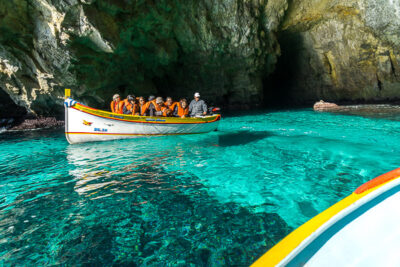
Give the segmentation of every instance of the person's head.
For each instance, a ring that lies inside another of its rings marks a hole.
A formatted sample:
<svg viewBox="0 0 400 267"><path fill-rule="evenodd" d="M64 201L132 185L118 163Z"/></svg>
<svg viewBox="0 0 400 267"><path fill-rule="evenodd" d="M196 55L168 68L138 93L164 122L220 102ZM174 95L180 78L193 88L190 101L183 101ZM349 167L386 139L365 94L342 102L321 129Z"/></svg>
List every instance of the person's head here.
<svg viewBox="0 0 400 267"><path fill-rule="evenodd" d="M181 106L182 108L186 108L187 106L187 100L186 99L182 99L180 100Z"/></svg>
<svg viewBox="0 0 400 267"><path fill-rule="evenodd" d="M163 102L164 102L162 97L157 97L156 100L156 104L163 104Z"/></svg>
<svg viewBox="0 0 400 267"><path fill-rule="evenodd" d="M155 99L155 96L151 95L150 95L148 99L148 101L151 101Z"/></svg>
<svg viewBox="0 0 400 267"><path fill-rule="evenodd" d="M115 101L119 101L120 99L120 95L118 94L114 94L113 99Z"/></svg>
<svg viewBox="0 0 400 267"><path fill-rule="evenodd" d="M141 105L145 104L145 100L144 97L140 96L142 97L139 97L139 101L138 99L140 105Z"/></svg>
<svg viewBox="0 0 400 267"><path fill-rule="evenodd" d="M172 98L171 97L167 97L166 100L166 102L168 106L172 105Z"/></svg>
<svg viewBox="0 0 400 267"><path fill-rule="evenodd" d="M200 100L200 95L197 91L194 95L194 99L197 101Z"/></svg>
<svg viewBox="0 0 400 267"><path fill-rule="evenodd" d="M127 98L129 102L135 102L135 96L133 95L128 95Z"/></svg>

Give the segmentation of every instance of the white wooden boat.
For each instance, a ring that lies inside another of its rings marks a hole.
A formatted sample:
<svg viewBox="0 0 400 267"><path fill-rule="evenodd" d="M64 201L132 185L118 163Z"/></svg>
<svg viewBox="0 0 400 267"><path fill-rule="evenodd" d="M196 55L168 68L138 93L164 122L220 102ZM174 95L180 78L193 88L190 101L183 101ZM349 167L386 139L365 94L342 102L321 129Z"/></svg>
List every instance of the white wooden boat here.
<svg viewBox="0 0 400 267"><path fill-rule="evenodd" d="M70 144L97 141L102 141L132 138L140 136L172 135L183 134L195 134L211 132L217 129L221 116L215 115L189 118L136 116L113 113L92 108L81 104L71 98L67 98L64 102L65 110L65 130L66 138Z"/></svg>
<svg viewBox="0 0 400 267"><path fill-rule="evenodd" d="M253 267L276 266L364 266L400 266L400 168L378 177L364 184L358 188L350 195L315 217L294 231L272 248L252 265Z"/></svg>

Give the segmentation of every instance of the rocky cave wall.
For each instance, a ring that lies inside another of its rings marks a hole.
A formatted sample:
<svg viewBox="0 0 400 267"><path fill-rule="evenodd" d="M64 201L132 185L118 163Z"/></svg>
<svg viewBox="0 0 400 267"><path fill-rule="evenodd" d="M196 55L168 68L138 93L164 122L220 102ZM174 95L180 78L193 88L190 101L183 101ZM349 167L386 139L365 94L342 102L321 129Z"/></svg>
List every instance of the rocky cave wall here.
<svg viewBox="0 0 400 267"><path fill-rule="evenodd" d="M74 96L85 103L102 108L107 107L113 93L144 95L154 94L192 97L193 91L200 91L204 97L213 103L242 108L254 102L255 106L262 104L262 77L273 70L279 51L275 33L287 7L286 0L196 0L180 1L176 0L142 1L114 0L15 0L0 2L0 87L17 104L24 107L30 113L47 116L52 115L62 116L62 100L64 88L72 88Z"/></svg>
<svg viewBox="0 0 400 267"><path fill-rule="evenodd" d="M269 103L284 102L302 104L321 99L332 101L366 101L391 100L399 98L400 53L399 46L400 0L187 0L131 1L125 0L14 0L0 2L0 106L11 110L13 103L23 108L12 114L1 111L1 116L23 117L26 112L38 115L62 117L63 88L72 88L74 96L85 103L101 108L107 107L113 93L145 95L154 94L191 97L193 91L200 91L209 102L230 107L244 108L260 106L265 100Z"/></svg>
<svg viewBox="0 0 400 267"><path fill-rule="evenodd" d="M396 0L335 0L293 0L290 5L280 29L278 39L281 46L282 56L279 60L275 74L271 76L269 82L281 90L277 94L282 101L286 100L292 103L311 103L320 99L337 102L343 101L352 102L397 100L400 96L400 68L399 64L400 56L400 30L400 1Z"/></svg>

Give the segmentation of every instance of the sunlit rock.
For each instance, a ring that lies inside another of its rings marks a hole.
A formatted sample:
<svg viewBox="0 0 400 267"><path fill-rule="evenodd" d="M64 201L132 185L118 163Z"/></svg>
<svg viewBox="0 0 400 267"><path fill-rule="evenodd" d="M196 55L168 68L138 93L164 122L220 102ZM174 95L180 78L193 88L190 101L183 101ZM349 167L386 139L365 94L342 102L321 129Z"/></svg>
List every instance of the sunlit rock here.
<svg viewBox="0 0 400 267"><path fill-rule="evenodd" d="M338 110L339 108L340 107L336 104L334 103L324 102L323 100L319 100L321 101L315 103L313 107L314 110L317 111L327 111Z"/></svg>

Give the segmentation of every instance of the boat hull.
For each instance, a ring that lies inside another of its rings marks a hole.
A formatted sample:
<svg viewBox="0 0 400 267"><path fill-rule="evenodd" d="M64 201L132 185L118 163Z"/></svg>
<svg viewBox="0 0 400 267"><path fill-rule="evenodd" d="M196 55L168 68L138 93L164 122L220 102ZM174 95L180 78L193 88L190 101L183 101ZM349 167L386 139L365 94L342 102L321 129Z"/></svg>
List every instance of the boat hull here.
<svg viewBox="0 0 400 267"><path fill-rule="evenodd" d="M142 136L176 135L185 134L194 134L205 133L216 130L220 119L220 115L208 116L197 118L180 118L136 116L117 114L94 109L87 107L70 99L65 101L65 130L66 138L70 144L98 141L106 141L120 139L127 139Z"/></svg>
<svg viewBox="0 0 400 267"><path fill-rule="evenodd" d="M272 248L253 264L252 267L264 266L400 266L400 255L398 251L400 244L400 237L398 208L400 204L400 168L377 177L361 186L350 195L315 217L294 231Z"/></svg>

